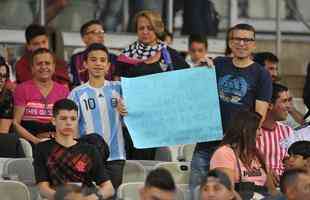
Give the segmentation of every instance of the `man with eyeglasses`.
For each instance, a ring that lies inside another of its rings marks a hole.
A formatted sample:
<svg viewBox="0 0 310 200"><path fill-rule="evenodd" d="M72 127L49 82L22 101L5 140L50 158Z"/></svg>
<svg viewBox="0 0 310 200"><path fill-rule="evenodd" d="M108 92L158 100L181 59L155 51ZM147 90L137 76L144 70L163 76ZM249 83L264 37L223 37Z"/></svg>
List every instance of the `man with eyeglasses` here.
<svg viewBox="0 0 310 200"><path fill-rule="evenodd" d="M264 120L272 93L272 82L271 78L266 70L252 60L252 53L256 46L255 41L255 29L251 25L245 24L236 24L232 29L231 38L229 41L229 46L232 51L233 57L217 57L214 61L216 72L220 106L223 131L225 132L233 114L240 109L245 109L255 111L262 115L262 121ZM193 192L195 187L201 183L202 178L206 176L209 168L210 159L214 151L220 143L220 141L213 141L211 142L197 143L191 164L190 188Z"/></svg>
<svg viewBox="0 0 310 200"><path fill-rule="evenodd" d="M103 44L104 42L104 31L103 26L99 20L91 20L82 25L80 32L81 37L86 46L86 48L95 43ZM89 78L88 77L88 73L83 63L84 59L85 51L86 50L79 52L72 55L70 62L70 76L72 83L73 87L75 87L87 82ZM109 59L111 63L111 66L106 76L106 80L111 80L113 79L112 75L114 68L116 57L115 55L110 53L109 55Z"/></svg>

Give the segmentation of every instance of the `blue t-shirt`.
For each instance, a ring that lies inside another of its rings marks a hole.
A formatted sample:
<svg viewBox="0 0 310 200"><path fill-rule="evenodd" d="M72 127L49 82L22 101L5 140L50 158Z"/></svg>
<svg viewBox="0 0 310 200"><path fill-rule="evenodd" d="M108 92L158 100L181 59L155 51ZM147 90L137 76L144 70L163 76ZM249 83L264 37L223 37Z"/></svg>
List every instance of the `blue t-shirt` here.
<svg viewBox="0 0 310 200"><path fill-rule="evenodd" d="M217 57L214 61L216 68L217 83L219 95L220 108L221 112L222 124L224 131L226 130L229 124L232 115L237 111L241 109L245 109L255 111L255 101L258 100L270 102L272 94L272 81L270 76L268 72L263 67L258 64L254 62L254 63L245 68L239 68L234 65L231 57Z"/></svg>
<svg viewBox="0 0 310 200"><path fill-rule="evenodd" d="M222 122L223 131L225 131L228 127L233 114L240 109L246 109L250 110L255 111L255 101L258 100L270 102L272 94L272 81L270 76L266 69L260 65L254 62L254 63L245 68L239 68L234 65L231 57L217 57L214 61L216 71L217 83L219 98L220 107ZM211 142L198 143L197 148L200 150L204 150L210 148L210 146L218 145L220 143L217 141Z"/></svg>

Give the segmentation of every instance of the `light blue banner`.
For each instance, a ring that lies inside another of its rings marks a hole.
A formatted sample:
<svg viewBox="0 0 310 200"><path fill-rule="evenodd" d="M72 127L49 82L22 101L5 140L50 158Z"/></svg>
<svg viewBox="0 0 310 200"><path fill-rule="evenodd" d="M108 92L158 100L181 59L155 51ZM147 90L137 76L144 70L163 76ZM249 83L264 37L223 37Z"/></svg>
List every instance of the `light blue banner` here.
<svg viewBox="0 0 310 200"><path fill-rule="evenodd" d="M124 119L136 148L144 148L166 146L181 144L190 144L199 142L219 140L223 137L221 122L216 80L215 70L205 67L194 68L156 74L133 78L122 78L122 86L124 101L128 111L128 115Z"/></svg>

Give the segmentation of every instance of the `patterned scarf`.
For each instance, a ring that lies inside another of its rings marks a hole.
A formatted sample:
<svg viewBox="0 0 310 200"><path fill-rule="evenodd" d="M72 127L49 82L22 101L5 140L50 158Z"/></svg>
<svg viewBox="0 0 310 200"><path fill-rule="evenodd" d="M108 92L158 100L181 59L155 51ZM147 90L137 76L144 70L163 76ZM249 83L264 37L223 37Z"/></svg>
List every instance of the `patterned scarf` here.
<svg viewBox="0 0 310 200"><path fill-rule="evenodd" d="M157 53L155 52L161 51L162 48L166 48L167 47L165 43L160 42L153 46L146 45L138 41L136 41L123 51L122 54L123 54L128 57L133 59L144 60L148 59L150 57L155 55Z"/></svg>

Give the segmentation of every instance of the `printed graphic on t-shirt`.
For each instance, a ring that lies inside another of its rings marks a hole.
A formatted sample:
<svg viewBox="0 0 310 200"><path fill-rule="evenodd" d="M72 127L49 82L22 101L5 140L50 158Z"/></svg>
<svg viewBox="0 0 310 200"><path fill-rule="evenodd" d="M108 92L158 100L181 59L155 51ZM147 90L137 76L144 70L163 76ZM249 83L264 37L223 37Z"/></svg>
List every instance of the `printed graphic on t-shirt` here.
<svg viewBox="0 0 310 200"><path fill-rule="evenodd" d="M219 78L218 85L219 95L221 100L225 102L236 104L241 104L241 102L240 102L245 95L246 95L248 88L248 84L244 78L240 76L226 75L224 76Z"/></svg>
<svg viewBox="0 0 310 200"><path fill-rule="evenodd" d="M243 177L255 177L262 176L262 173L260 168L253 167L249 169L245 169L242 173L243 173Z"/></svg>
<svg viewBox="0 0 310 200"><path fill-rule="evenodd" d="M57 185L62 184L66 182L85 182L87 178L87 174L93 166L93 162L90 156L84 153L77 152L72 149L67 149L60 146L56 146L52 151L47 161L47 165L49 173L50 178L53 185Z"/></svg>

